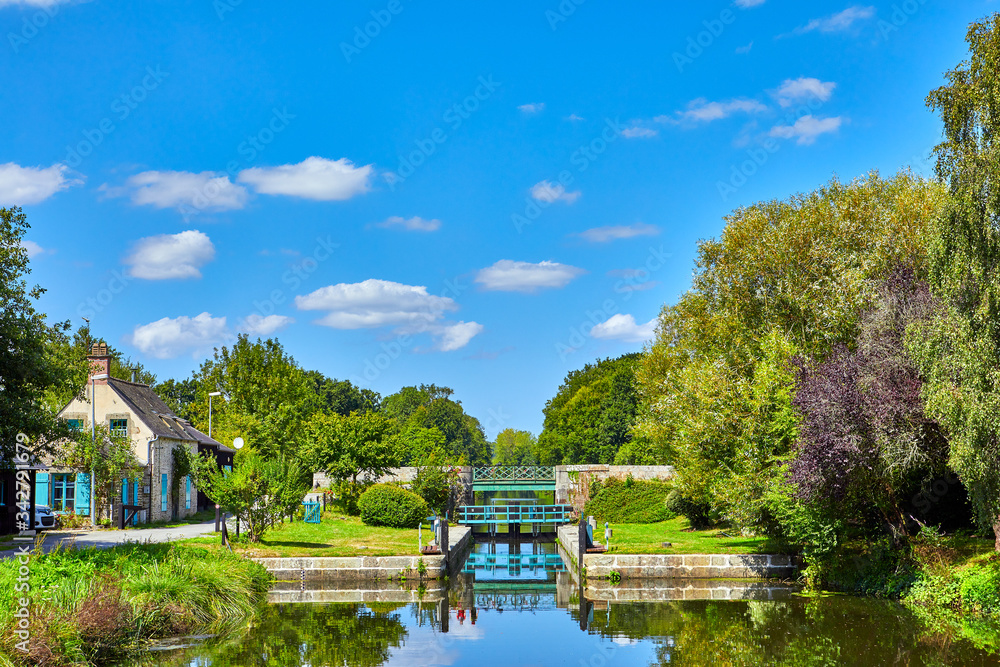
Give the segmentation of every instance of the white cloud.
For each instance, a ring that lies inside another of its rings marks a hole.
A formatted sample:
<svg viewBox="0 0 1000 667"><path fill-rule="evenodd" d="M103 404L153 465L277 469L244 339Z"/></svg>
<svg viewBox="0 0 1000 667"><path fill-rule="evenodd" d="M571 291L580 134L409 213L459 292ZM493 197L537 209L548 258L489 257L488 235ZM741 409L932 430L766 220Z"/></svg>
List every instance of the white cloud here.
<svg viewBox="0 0 1000 667"><path fill-rule="evenodd" d="M542 112L545 108L545 103L530 103L524 104L517 107L520 111L528 114L532 114Z"/></svg>
<svg viewBox="0 0 1000 667"><path fill-rule="evenodd" d="M750 43L744 46L738 47L734 50L736 54L745 54L749 53L752 49L754 43L752 40Z"/></svg>
<svg viewBox="0 0 1000 667"><path fill-rule="evenodd" d="M626 138L651 138L658 135L658 131L656 130L639 126L633 126L626 128L622 131L622 135Z"/></svg>
<svg viewBox="0 0 1000 667"><path fill-rule="evenodd" d="M480 270L475 278L475 282L481 284L485 290L496 291L534 292L540 289L564 287L575 278L585 273L584 269L549 261L545 261L535 264L521 261L501 260L491 266Z"/></svg>
<svg viewBox="0 0 1000 667"><path fill-rule="evenodd" d="M645 342L654 338L657 322L656 318L642 325L637 324L633 315L629 314L616 314L606 321L596 325L591 330L591 336L598 339L617 340L627 342Z"/></svg>
<svg viewBox="0 0 1000 667"><path fill-rule="evenodd" d="M641 236L653 236L660 233L659 227L643 223L637 223L632 225L608 226L589 229L580 233L579 236L592 243L604 243L616 240L625 239Z"/></svg>
<svg viewBox="0 0 1000 667"><path fill-rule="evenodd" d="M400 216L391 216L385 221L377 224L378 227L387 228L399 227L407 231L432 232L438 230L442 224L441 220L437 219L432 219L428 220L417 216L406 219Z"/></svg>
<svg viewBox="0 0 1000 667"><path fill-rule="evenodd" d="M337 329L354 329L392 327L400 334L427 333L436 339L435 348L442 351L452 351L464 346L484 329L476 322L444 322L446 312L459 310L453 299L429 294L426 287L407 285L389 281L370 279L362 282L350 284L343 283L321 288L307 295L295 297L295 304L298 309L328 311L326 315L315 323Z"/></svg>
<svg viewBox="0 0 1000 667"><path fill-rule="evenodd" d="M103 185L100 189L107 192L109 196L130 196L132 202L137 205L150 205L160 208L192 208L198 210L218 210L241 209L245 205L248 195L244 188L231 182L226 175L208 171L199 173L171 171L147 171L131 176L126 182L125 187L116 188Z"/></svg>
<svg viewBox="0 0 1000 667"><path fill-rule="evenodd" d="M128 274L139 279L154 280L202 278L200 268L215 258L215 248L208 235L196 230L190 230L171 235L167 234L144 238L136 242L131 253L123 262L129 267Z"/></svg>
<svg viewBox="0 0 1000 667"><path fill-rule="evenodd" d="M572 113L565 119L574 122L586 120L582 117L574 113Z"/></svg>
<svg viewBox="0 0 1000 667"><path fill-rule="evenodd" d="M545 180L534 185L530 190L531 195L534 199L548 203L553 203L557 201L563 201L568 204L574 203L582 194L580 191L567 192L565 188L562 184L553 184L549 181Z"/></svg>
<svg viewBox="0 0 1000 667"><path fill-rule="evenodd" d="M0 165L0 205L30 205L40 203L60 191L84 183L80 179L66 178L67 166L58 163L47 168L37 167L23 167L11 162Z"/></svg>
<svg viewBox="0 0 1000 667"><path fill-rule="evenodd" d="M782 107L788 107L802 100L817 99L823 103L829 100L837 84L833 82L823 82L816 78L806 77L801 77L797 79L786 79L777 90L775 96Z"/></svg>
<svg viewBox="0 0 1000 667"><path fill-rule="evenodd" d="M265 317L254 312L239 323L239 330L254 336L261 336L266 337L285 328L296 321L291 317L274 314Z"/></svg>
<svg viewBox="0 0 1000 667"><path fill-rule="evenodd" d="M357 167L349 160L345 158L333 160L317 157L310 157L300 163L267 168L254 167L243 171L238 176L239 181L250 185L259 193L273 195L286 195L321 201L334 201L345 200L368 191L373 170L372 165Z"/></svg>
<svg viewBox="0 0 1000 667"><path fill-rule="evenodd" d="M755 7L764 4L765 0L735 0L735 5L741 8L745 9Z"/></svg>
<svg viewBox="0 0 1000 667"><path fill-rule="evenodd" d="M766 106L756 100L744 98L739 98L721 102L710 102L704 98L697 98L689 103L686 110L676 112L674 116L659 116L654 119L659 122L710 122L726 118L736 113L759 113L767 110Z"/></svg>
<svg viewBox="0 0 1000 667"><path fill-rule="evenodd" d="M439 332L440 339L437 346L440 351L452 351L460 349L466 346L473 338L484 330L483 325L473 322L467 322L462 321L451 324L442 326Z"/></svg>
<svg viewBox="0 0 1000 667"><path fill-rule="evenodd" d="M773 127L770 132L770 136L787 139L795 138L799 145L812 145L820 135L837 131L842 124L842 117L818 118L811 115L806 115L801 117L791 126L786 125Z"/></svg>
<svg viewBox="0 0 1000 667"><path fill-rule="evenodd" d="M823 18L812 20L804 26L797 27L792 33L797 35L815 31L830 33L847 31L858 21L865 20L874 16L876 9L872 6L858 6L850 7L836 14Z"/></svg>
<svg viewBox="0 0 1000 667"><path fill-rule="evenodd" d="M35 242L30 240L23 240L21 245L27 252L29 260L48 251Z"/></svg>
<svg viewBox="0 0 1000 667"><path fill-rule="evenodd" d="M205 351L229 338L230 334L227 329L225 317L214 318L206 311L193 318L182 316L175 318L164 318L148 324L136 326L128 341L143 353L159 359L168 359L176 357L185 352L191 352L192 357L197 357L199 353Z"/></svg>

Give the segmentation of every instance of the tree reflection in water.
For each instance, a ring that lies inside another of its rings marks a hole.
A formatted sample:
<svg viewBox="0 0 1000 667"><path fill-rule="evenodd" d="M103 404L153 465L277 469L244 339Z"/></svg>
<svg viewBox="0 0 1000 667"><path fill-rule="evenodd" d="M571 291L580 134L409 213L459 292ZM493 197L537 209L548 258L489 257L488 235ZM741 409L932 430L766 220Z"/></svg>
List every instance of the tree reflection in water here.
<svg viewBox="0 0 1000 667"><path fill-rule="evenodd" d="M217 667L297 667L301 665L324 666L378 667L388 660L391 649L402 645L408 634L399 610L403 605L381 605L372 603L373 609L361 604L296 605L267 605L257 624L221 642L210 641L190 649L175 652L169 661L146 662L164 667L196 664Z"/></svg>

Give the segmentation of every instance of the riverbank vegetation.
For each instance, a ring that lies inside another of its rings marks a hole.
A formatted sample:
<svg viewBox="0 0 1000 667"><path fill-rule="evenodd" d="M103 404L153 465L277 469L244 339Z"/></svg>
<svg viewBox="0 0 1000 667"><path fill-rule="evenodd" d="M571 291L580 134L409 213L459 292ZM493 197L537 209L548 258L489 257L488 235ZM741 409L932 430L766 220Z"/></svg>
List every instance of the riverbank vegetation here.
<svg viewBox="0 0 1000 667"><path fill-rule="evenodd" d="M256 617L272 578L261 566L233 555L185 545L130 544L108 549L58 550L32 558L27 579L31 592L17 592L20 565L16 558L0 561L0 627L2 631L2 649L15 664L48 665L81 664L85 665L125 659L142 650L150 639L194 633L215 633L246 625ZM26 631L30 634L29 653L16 650L19 601L25 595L30 599Z"/></svg>
<svg viewBox="0 0 1000 667"><path fill-rule="evenodd" d="M396 528L367 526L356 516L351 516L341 511L332 509L322 513L322 524L313 524L297 521L290 523L279 523L265 533L259 542L253 544L241 536L238 540L230 531L231 547L234 553L250 558L259 557L330 557L418 555L419 531L415 528ZM221 553L229 551L222 544L219 536L188 539L182 543ZM425 545L430 539L430 534L425 530L423 536Z"/></svg>

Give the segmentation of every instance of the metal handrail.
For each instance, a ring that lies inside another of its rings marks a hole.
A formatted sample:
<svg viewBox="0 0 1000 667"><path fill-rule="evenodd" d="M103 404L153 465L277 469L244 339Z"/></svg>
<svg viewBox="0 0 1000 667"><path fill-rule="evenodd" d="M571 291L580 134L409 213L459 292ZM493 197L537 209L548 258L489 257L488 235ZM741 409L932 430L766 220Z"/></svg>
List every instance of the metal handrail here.
<svg viewBox="0 0 1000 667"><path fill-rule="evenodd" d="M555 470L553 466L482 466L473 468L473 481L496 481L517 482L540 481L555 481Z"/></svg>
<svg viewBox="0 0 1000 667"><path fill-rule="evenodd" d="M476 523L532 523L543 524L568 522L573 509L570 505L510 505L508 506L465 506L458 509L458 521L463 524Z"/></svg>

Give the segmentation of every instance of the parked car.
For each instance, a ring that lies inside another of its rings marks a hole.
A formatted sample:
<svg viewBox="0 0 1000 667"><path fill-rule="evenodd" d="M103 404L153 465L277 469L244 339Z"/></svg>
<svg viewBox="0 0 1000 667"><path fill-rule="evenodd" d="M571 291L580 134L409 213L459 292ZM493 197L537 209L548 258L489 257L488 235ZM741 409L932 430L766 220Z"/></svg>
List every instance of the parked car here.
<svg viewBox="0 0 1000 667"><path fill-rule="evenodd" d="M37 530L49 528L53 528L55 525L55 516L49 506L45 505L35 505L35 511L34 528Z"/></svg>

